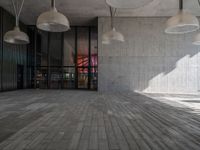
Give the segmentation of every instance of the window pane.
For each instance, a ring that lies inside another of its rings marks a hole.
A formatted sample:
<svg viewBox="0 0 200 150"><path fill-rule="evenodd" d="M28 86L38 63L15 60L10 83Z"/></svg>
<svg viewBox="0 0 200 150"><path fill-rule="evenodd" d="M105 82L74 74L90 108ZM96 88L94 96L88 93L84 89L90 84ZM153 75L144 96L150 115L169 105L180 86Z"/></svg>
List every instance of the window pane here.
<svg viewBox="0 0 200 150"><path fill-rule="evenodd" d="M88 68L78 68L78 88L88 88Z"/></svg>
<svg viewBox="0 0 200 150"><path fill-rule="evenodd" d="M36 43L37 41L36 54L36 64L37 66L41 66L41 40L42 38L40 33L38 32L37 31Z"/></svg>
<svg viewBox="0 0 200 150"><path fill-rule="evenodd" d="M78 35L77 39L78 37L77 45L78 43L77 48L78 52L76 53L78 54L77 57L77 65L81 67L85 67L89 65L88 64L89 56L88 58L89 52L89 32L88 28L78 28L78 33L77 37Z"/></svg>
<svg viewBox="0 0 200 150"><path fill-rule="evenodd" d="M57 89L61 88L61 83L62 79L61 68L50 68L50 88L53 89Z"/></svg>
<svg viewBox="0 0 200 150"><path fill-rule="evenodd" d="M48 84L48 68L46 67L39 67L38 69L37 67L36 76L36 88L46 89Z"/></svg>
<svg viewBox="0 0 200 150"><path fill-rule="evenodd" d="M39 30L37 36L37 50L36 48L37 54L37 66L47 66L48 64L48 33L46 32L42 32L44 31Z"/></svg>
<svg viewBox="0 0 200 150"><path fill-rule="evenodd" d="M62 44L61 46L62 42L62 34L60 33L50 33L50 41L49 45L50 53L50 66L61 66L62 64Z"/></svg>
<svg viewBox="0 0 200 150"><path fill-rule="evenodd" d="M41 32L41 66L48 66L48 33L46 32Z"/></svg>
<svg viewBox="0 0 200 150"><path fill-rule="evenodd" d="M91 59L90 57L91 61L91 66L97 66L97 60L98 56L97 52L98 46L98 37L97 28L92 28L91 31Z"/></svg>
<svg viewBox="0 0 200 150"><path fill-rule="evenodd" d="M75 68L73 67L65 67L63 71L63 88L70 89L68 88L73 88L71 89L75 88Z"/></svg>
<svg viewBox="0 0 200 150"><path fill-rule="evenodd" d="M64 53L63 65L66 66L75 66L75 59L74 61L75 57L75 30L74 28L70 28L72 29L64 33L64 51L63 55Z"/></svg>
<svg viewBox="0 0 200 150"><path fill-rule="evenodd" d="M91 79L90 83L91 81L90 86L90 88L94 90L96 90L98 85L98 79L97 81L98 77L98 72L97 67L93 67L95 68L91 68L91 74L90 75Z"/></svg>

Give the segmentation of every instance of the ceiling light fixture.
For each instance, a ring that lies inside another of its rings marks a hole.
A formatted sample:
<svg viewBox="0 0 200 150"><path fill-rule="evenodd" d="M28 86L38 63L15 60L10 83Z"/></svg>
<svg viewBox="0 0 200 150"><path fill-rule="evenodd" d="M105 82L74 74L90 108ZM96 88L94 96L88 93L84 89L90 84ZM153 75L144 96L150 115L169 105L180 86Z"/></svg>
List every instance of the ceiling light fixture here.
<svg viewBox="0 0 200 150"><path fill-rule="evenodd" d="M64 32L70 29L70 25L68 19L62 14L58 12L55 6L55 0L51 0L51 9L48 11L43 13L38 17L37 22L37 28L38 28L45 31L52 32Z"/></svg>
<svg viewBox="0 0 200 150"><path fill-rule="evenodd" d="M193 45L200 45L200 33L196 35L193 41ZM198 0L198 3L200 7L200 0Z"/></svg>
<svg viewBox="0 0 200 150"><path fill-rule="evenodd" d="M110 6L114 8L131 8L133 9L140 8L154 1L155 0L106 0L106 3Z"/></svg>
<svg viewBox="0 0 200 150"><path fill-rule="evenodd" d="M185 10L183 8L183 0L179 0L179 10L178 14L170 18L167 22L167 28L165 29L165 33L170 34L182 34L191 32L195 31L199 29L199 22L196 16L195 16L191 14Z"/></svg>
<svg viewBox="0 0 200 150"><path fill-rule="evenodd" d="M111 7L110 6L111 21L111 31L109 31L103 34L102 39L102 44L109 44L113 41L117 41L124 42L125 40L123 35L119 32L117 32L114 26L114 20L113 16L114 17L116 13L116 8L111 9L113 8Z"/></svg>
<svg viewBox="0 0 200 150"><path fill-rule="evenodd" d="M200 45L200 33L196 35L193 42L193 45Z"/></svg>
<svg viewBox="0 0 200 150"><path fill-rule="evenodd" d="M14 2L14 0L12 0L13 7L15 12L16 23L14 29L10 31L7 32L4 36L4 41L11 44L27 44L29 43L29 39L28 35L20 30L19 25L19 19L21 12L24 2L24 0L22 0L21 5L18 1L18 0Z"/></svg>

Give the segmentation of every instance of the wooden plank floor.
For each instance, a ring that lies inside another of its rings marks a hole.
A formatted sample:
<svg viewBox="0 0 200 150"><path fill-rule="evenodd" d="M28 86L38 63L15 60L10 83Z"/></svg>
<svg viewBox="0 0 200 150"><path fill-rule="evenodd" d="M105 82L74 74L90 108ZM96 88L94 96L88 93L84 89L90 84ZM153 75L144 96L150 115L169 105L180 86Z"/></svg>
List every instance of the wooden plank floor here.
<svg viewBox="0 0 200 150"><path fill-rule="evenodd" d="M101 94L96 92L82 91L48 90L23 90L19 91L0 93L0 150L200 150L200 116L196 113L192 113L192 109L185 107L179 107L177 103L175 107L150 98L146 96L134 93Z"/></svg>

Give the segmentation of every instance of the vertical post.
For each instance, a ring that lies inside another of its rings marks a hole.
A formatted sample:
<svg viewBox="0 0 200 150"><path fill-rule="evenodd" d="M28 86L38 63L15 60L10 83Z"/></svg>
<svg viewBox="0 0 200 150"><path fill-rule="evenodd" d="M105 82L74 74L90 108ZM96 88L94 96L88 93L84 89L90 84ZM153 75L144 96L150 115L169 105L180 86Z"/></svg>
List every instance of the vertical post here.
<svg viewBox="0 0 200 150"><path fill-rule="evenodd" d="M36 68L37 70L36 66L37 62L36 63L37 59L36 56L37 58L37 52L36 54L37 48L37 29L35 26L34 31L35 31L34 34L34 87L36 90L36 83L37 85L36 80Z"/></svg>
<svg viewBox="0 0 200 150"><path fill-rule="evenodd" d="M1 65L0 63L1 67L1 73L0 71L1 75L1 84L0 82L1 86L1 91L3 91L3 43L4 45L3 40L3 10L4 9L0 8L0 21L1 19L0 23L1 21L0 28L1 33L0 31L1 41L1 51L2 49L1 54L1 58L2 56L1 61Z"/></svg>
<svg viewBox="0 0 200 150"><path fill-rule="evenodd" d="M50 86L50 45L49 47L50 41L50 34L48 31L48 42L47 47L48 45L47 49L48 57L47 55L48 59L47 57L48 61L47 59L48 68L46 69L48 69L47 82L47 87L49 90Z"/></svg>
<svg viewBox="0 0 200 150"><path fill-rule="evenodd" d="M77 61L78 53L77 40L78 39L77 35L78 37L77 32L77 27L75 27L75 88L78 89L78 61L77 63L78 59Z"/></svg>
<svg viewBox="0 0 200 150"><path fill-rule="evenodd" d="M64 81L63 77L64 71L64 33L61 33L61 37L62 35L61 40L61 59L62 63L61 66L62 64L61 69L61 89L65 88L64 87Z"/></svg>
<svg viewBox="0 0 200 150"><path fill-rule="evenodd" d="M99 37L98 35L99 31L99 27L97 27L97 67L95 68L95 72L97 69L97 77L96 75L97 79L97 85L96 89L98 92L98 72L99 58L99 50L98 52L99 48L99 39L98 41Z"/></svg>
<svg viewBox="0 0 200 150"><path fill-rule="evenodd" d="M88 89L92 88L91 87L91 27L89 27L89 38L88 45L89 43L89 48L88 57L89 55L88 60L89 58L88 63Z"/></svg>

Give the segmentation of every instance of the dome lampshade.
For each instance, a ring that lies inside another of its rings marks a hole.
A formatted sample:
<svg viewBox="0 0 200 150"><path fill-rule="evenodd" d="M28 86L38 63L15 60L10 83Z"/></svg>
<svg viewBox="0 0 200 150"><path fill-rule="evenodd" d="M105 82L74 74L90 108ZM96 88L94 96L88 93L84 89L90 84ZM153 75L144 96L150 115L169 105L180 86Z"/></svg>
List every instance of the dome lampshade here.
<svg viewBox="0 0 200 150"><path fill-rule="evenodd" d="M154 1L156 0L106 0L106 3L110 6L114 8L121 8L126 9L124 8L129 8L133 9L140 8L153 2Z"/></svg>
<svg viewBox="0 0 200 150"><path fill-rule="evenodd" d="M38 17L37 21L36 25L37 23L37 28L45 31L52 32L64 32L70 29L70 24L67 18L62 14L58 12L55 6L55 0L52 0L52 6L51 10L48 11L43 13Z"/></svg>
<svg viewBox="0 0 200 150"><path fill-rule="evenodd" d="M109 44L113 41L125 42L125 39L123 35L119 32L117 32L114 26L114 20L113 16L114 17L116 12L116 8L114 8L114 12L112 7L110 7L111 23L111 28L112 30L107 32L103 34L102 39L102 44Z"/></svg>
<svg viewBox="0 0 200 150"><path fill-rule="evenodd" d="M200 45L200 33L196 35L193 42L194 45Z"/></svg>
<svg viewBox="0 0 200 150"><path fill-rule="evenodd" d="M170 18L167 22L167 27L165 31L165 33L172 34L182 34L191 32L195 31L199 29L199 22L196 16L194 16L188 12L183 10L180 10L177 15L174 16Z"/></svg>
<svg viewBox="0 0 200 150"><path fill-rule="evenodd" d="M12 4L14 9L16 22L14 23L16 23L14 29L5 33L4 38L3 36L4 42L11 44L22 44L20 45L28 44L30 43L28 35L20 30L19 25L19 17L21 13L23 7L24 1L25 0L22 0L20 5L19 6L19 1L17 0L16 1L12 0Z"/></svg>
<svg viewBox="0 0 200 150"><path fill-rule="evenodd" d="M4 41L11 44L29 44L29 38L27 34L21 31L20 32L20 28L16 26L13 30L7 32L4 36Z"/></svg>
<svg viewBox="0 0 200 150"><path fill-rule="evenodd" d="M118 33L114 27L112 30L107 32L103 34L102 39L103 39L102 42L104 44L110 44L111 41L115 41L124 42L125 40L124 36L119 32Z"/></svg>

